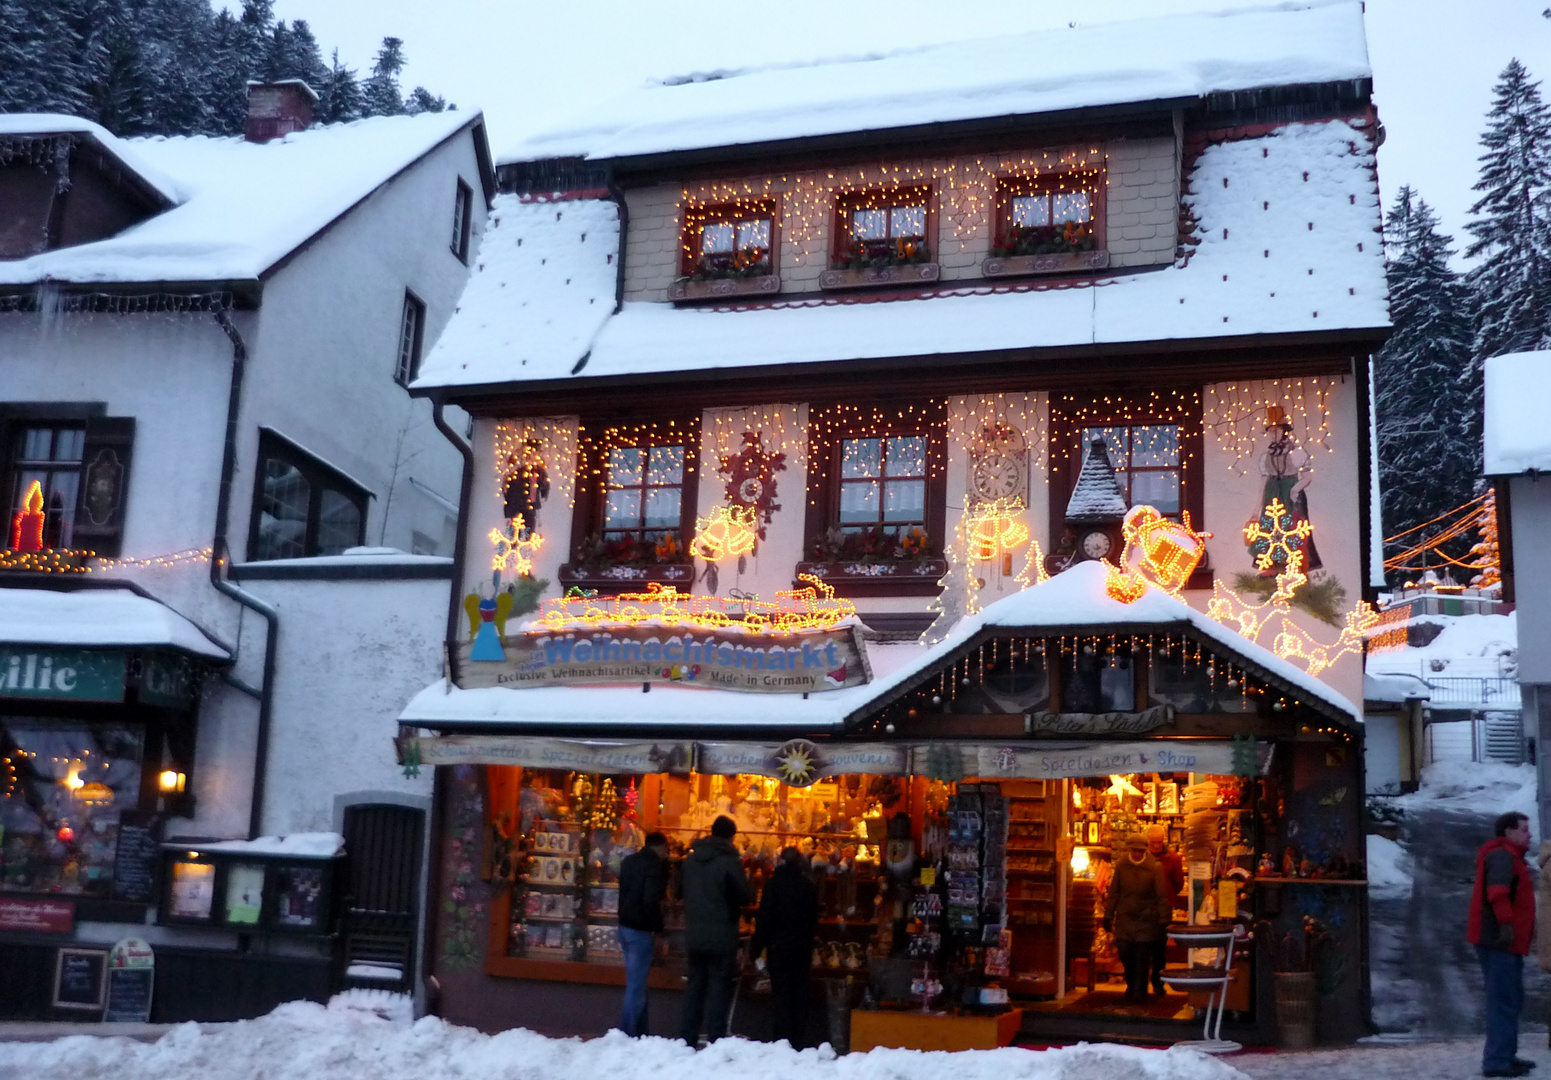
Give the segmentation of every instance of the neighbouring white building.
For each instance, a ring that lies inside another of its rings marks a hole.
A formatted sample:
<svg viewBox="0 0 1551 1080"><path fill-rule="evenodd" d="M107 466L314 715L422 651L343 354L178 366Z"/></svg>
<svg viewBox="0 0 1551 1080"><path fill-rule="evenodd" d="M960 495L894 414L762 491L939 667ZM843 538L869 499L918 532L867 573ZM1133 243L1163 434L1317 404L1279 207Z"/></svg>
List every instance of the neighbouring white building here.
<svg viewBox="0 0 1551 1080"><path fill-rule="evenodd" d="M250 87L249 138L118 139L91 123L57 115L0 115L0 489L6 504L0 548L0 925L0 1016L89 1016L94 1002L60 973L88 987L107 947L132 934L152 943L159 968L150 1013L157 1020L237 1018L296 996L320 996L363 972L384 986L412 981L430 780L403 776L377 731L439 668L463 466L456 448L434 427L431 405L407 394L421 357L451 316L480 240L495 182L481 113L388 117L310 130L312 91L292 82Z"/></svg>

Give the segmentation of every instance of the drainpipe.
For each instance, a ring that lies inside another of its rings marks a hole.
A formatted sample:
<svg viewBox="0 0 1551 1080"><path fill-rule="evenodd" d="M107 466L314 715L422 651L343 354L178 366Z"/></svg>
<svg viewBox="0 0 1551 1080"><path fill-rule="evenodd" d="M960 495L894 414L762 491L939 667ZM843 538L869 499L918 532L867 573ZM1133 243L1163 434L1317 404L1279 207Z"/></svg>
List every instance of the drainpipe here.
<svg viewBox="0 0 1551 1080"><path fill-rule="evenodd" d="M444 398L439 394L432 399L434 425L462 456L463 463L458 510L458 525L455 535L452 575L446 626L446 663L449 677L455 684L458 677L459 618L462 611L461 592L466 558L468 521L474 476L474 458L471 446L447 424L444 415Z"/></svg>
<svg viewBox="0 0 1551 1080"><path fill-rule="evenodd" d="M619 212L619 244L616 258L617 266L615 303L613 314L618 314L622 309L624 298L626 263L626 249L629 221L629 211L623 191L616 182L614 171L610 167L606 184L609 199L617 205Z"/></svg>
<svg viewBox="0 0 1551 1080"><path fill-rule="evenodd" d="M210 568L210 579L214 588L265 620L266 626L264 663L259 689L259 710L248 833L250 839L261 835L267 775L279 618L276 608L231 583L223 575L223 568L230 560L228 537L228 511L236 462L236 448L241 398L247 355L246 344L224 309L217 309L214 317L233 345L232 373Z"/></svg>

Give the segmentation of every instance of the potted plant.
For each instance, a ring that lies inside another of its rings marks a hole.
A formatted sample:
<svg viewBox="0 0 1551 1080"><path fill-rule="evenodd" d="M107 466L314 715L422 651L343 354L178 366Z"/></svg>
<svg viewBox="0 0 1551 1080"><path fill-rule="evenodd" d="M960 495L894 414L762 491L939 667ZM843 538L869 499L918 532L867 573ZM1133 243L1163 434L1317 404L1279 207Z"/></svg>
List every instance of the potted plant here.
<svg viewBox="0 0 1551 1080"><path fill-rule="evenodd" d="M1093 222L1068 222L1050 225L1011 225L991 249L991 256L982 265L983 275L990 276L1100 269L1109 265L1108 252L1098 248Z"/></svg>
<svg viewBox="0 0 1551 1080"><path fill-rule="evenodd" d="M840 289L874 285L937 280L940 271L924 238L919 237L867 240L853 237L831 261L830 268L820 276L820 287L824 289Z"/></svg>
<svg viewBox="0 0 1551 1080"><path fill-rule="evenodd" d="M577 586L617 591L621 589L640 588L651 582L676 585L686 592L693 581L694 571L692 556L682 543L677 530L668 530L661 533L643 537L632 534L609 536L599 533L588 534L579 544L572 562L560 568L558 577L563 587Z"/></svg>
<svg viewBox="0 0 1551 1080"><path fill-rule="evenodd" d="M754 293L774 293L779 291L780 281L774 270L769 247L749 245L735 250L703 253L689 273L678 278L669 286L669 299L678 301Z"/></svg>
<svg viewBox="0 0 1551 1080"><path fill-rule="evenodd" d="M1301 931L1277 935L1268 922L1257 926L1257 936L1269 950L1275 987L1274 1002L1279 1045L1287 1049L1304 1049L1314 1045L1317 1038L1317 1001L1335 991L1344 973L1344 961L1336 937L1326 924L1312 916L1304 916Z"/></svg>
<svg viewBox="0 0 1551 1080"><path fill-rule="evenodd" d="M947 570L946 562L933 552L928 535L919 526L895 532L878 525L868 528L847 530L837 526L827 530L808 544L808 560L797 564L796 573L813 575L836 587L845 595L937 595L937 581Z"/></svg>

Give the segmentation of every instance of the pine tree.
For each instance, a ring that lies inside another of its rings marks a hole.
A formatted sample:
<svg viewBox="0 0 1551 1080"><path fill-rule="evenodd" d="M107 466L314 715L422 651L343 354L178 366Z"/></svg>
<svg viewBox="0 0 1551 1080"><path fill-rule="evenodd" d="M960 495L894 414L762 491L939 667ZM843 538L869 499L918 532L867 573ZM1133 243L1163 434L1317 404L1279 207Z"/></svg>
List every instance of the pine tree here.
<svg viewBox="0 0 1551 1080"><path fill-rule="evenodd" d="M1472 293L1449 266L1452 239L1438 232L1436 214L1408 187L1401 187L1386 222L1387 274L1394 331L1375 362L1376 410L1383 521L1386 534L1397 533L1437 517L1471 498L1480 462L1480 370L1472 354Z"/></svg>
<svg viewBox="0 0 1551 1080"><path fill-rule="evenodd" d="M405 63L402 40L395 37L385 37L375 60L372 73L364 87L364 114L370 116L398 115L404 113L404 104L398 80Z"/></svg>
<svg viewBox="0 0 1551 1080"><path fill-rule="evenodd" d="M1478 542L1469 551L1470 566L1478 571L1468 584L1482 590L1501 587L1501 563L1497 515L1495 501L1495 488L1488 487L1484 501L1477 515Z"/></svg>
<svg viewBox="0 0 1551 1080"><path fill-rule="evenodd" d="M439 113L447 110L447 103L445 98L431 94L424 86L416 86L405 102L405 113L412 115L429 112L434 113Z"/></svg>
<svg viewBox="0 0 1551 1080"><path fill-rule="evenodd" d="M340 61L338 50L334 49L331 64L326 70L318 87L319 99L315 111L315 117L322 124L351 121L361 117L364 106L364 96L355 71Z"/></svg>
<svg viewBox="0 0 1551 1080"><path fill-rule="evenodd" d="M1481 307L1475 347L1480 358L1546 347L1551 341L1551 236L1547 232L1551 214L1551 114L1523 65L1514 58L1503 71L1494 92L1494 102L1482 140L1481 177L1473 189L1483 193L1470 212L1477 217L1465 226L1474 238L1465 253L1469 258L1483 257L1469 279Z"/></svg>

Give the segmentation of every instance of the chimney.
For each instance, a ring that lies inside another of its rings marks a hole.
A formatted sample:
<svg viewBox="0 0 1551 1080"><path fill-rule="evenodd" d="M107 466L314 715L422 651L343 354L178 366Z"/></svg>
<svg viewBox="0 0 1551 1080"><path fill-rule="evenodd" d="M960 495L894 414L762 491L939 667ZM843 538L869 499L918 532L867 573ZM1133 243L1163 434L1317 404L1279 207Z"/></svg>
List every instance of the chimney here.
<svg viewBox="0 0 1551 1080"><path fill-rule="evenodd" d="M302 79L289 79L270 83L248 82L248 109L245 137L248 142L261 143L306 129L312 122L314 105L319 97Z"/></svg>

